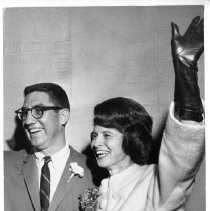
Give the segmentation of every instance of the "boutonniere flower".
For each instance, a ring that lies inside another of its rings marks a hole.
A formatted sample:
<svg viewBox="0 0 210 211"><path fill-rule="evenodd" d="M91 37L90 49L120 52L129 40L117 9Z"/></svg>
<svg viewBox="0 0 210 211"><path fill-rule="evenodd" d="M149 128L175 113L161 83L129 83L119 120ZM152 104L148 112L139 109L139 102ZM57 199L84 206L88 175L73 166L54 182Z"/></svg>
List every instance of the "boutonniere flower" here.
<svg viewBox="0 0 210 211"><path fill-rule="evenodd" d="M84 193L80 194L78 198L79 198L79 203L82 210L83 211L94 211L96 210L97 202L98 193L98 189L96 188L89 187Z"/></svg>
<svg viewBox="0 0 210 211"><path fill-rule="evenodd" d="M84 169L75 162L71 163L69 165L69 171L72 173L68 181L66 182L69 182L72 177L78 175L81 179L84 175Z"/></svg>

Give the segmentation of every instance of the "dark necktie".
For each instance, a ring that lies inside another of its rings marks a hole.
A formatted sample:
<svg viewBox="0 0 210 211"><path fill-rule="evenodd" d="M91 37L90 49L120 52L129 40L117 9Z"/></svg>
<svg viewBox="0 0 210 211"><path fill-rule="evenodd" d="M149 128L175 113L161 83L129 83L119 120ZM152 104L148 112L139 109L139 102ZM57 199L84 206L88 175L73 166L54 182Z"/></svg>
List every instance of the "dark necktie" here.
<svg viewBox="0 0 210 211"><path fill-rule="evenodd" d="M41 174L40 189L40 197L41 211L47 211L49 206L50 196L50 173L49 169L48 164L51 160L51 158L50 156L46 156L45 158L44 156L44 164L41 170Z"/></svg>

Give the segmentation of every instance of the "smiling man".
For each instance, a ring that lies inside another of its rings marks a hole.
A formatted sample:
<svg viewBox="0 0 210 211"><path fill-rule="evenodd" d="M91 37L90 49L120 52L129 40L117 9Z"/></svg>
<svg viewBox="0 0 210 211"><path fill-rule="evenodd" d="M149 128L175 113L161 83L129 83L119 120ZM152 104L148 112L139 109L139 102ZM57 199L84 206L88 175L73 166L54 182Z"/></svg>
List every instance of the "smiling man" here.
<svg viewBox="0 0 210 211"><path fill-rule="evenodd" d="M62 211L68 210L73 211L79 210L79 203L78 198L79 194L84 192L87 188L93 186L91 173L86 164L87 160L85 156L77 152L71 147L67 143L65 136L65 126L69 119L70 113L70 106L66 92L58 85L51 83L42 83L25 87L24 94L25 99L22 107L15 112L22 124L33 150L33 154L27 154L24 150L16 152L10 151L5 152L4 163L4 170L5 186L4 193L5 211L27 211L32 210L36 211L45 210L51 211L55 210ZM70 170L71 163L75 163L84 170L84 174L76 175L74 169Z"/></svg>

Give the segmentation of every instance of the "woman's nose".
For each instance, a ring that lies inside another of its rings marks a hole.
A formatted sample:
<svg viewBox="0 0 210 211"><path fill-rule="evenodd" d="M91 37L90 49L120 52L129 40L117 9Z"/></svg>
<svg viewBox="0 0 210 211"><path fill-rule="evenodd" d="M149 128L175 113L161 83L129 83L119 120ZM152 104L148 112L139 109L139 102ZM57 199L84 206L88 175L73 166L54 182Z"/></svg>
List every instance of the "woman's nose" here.
<svg viewBox="0 0 210 211"><path fill-rule="evenodd" d="M93 138L92 142L92 146L96 147L99 146L103 144L103 139L102 135L98 134L97 136Z"/></svg>

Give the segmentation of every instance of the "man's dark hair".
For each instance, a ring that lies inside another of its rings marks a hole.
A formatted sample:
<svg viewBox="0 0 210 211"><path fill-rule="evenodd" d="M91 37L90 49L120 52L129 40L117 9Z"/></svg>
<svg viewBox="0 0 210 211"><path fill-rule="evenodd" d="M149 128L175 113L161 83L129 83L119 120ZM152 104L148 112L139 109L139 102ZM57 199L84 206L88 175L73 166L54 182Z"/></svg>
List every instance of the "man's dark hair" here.
<svg viewBox="0 0 210 211"><path fill-rule="evenodd" d="M112 128L116 129L123 134L123 139L122 148L125 154L129 155L134 162L140 165L147 164L149 157L150 152L153 139L151 134L153 121L152 119L143 106L131 99L127 98L117 97L119 98L113 98L103 102L95 106L94 111L94 118L93 122L94 126L96 125L108 128Z"/></svg>
<svg viewBox="0 0 210 211"><path fill-rule="evenodd" d="M25 97L29 94L36 91L44 92L48 94L50 99L54 104L56 106L64 108L68 108L70 111L70 106L67 94L66 93L63 88L56 84L52 83L40 83L32 85L31 85L25 88L24 91L24 97Z"/></svg>

